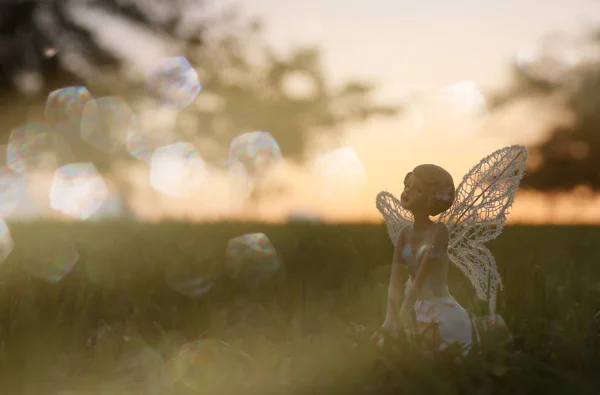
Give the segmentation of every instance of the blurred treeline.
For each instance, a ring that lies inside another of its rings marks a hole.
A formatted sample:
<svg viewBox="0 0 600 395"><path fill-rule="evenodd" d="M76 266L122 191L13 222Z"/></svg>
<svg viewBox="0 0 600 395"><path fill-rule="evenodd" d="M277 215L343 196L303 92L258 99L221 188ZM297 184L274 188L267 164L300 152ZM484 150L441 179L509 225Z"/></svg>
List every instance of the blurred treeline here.
<svg viewBox="0 0 600 395"><path fill-rule="evenodd" d="M322 69L320 52L317 47L290 48L286 53L279 53L268 46L262 37L260 21L238 15L235 10L213 11L201 0L118 1L114 0L86 1L47 0L42 2L11 2L0 4L0 60L3 109L2 124L2 134L7 137L11 128L26 121L26 116L31 114L31 105L43 106L47 94L54 89L70 85L85 84L94 96L120 95L130 99L139 98L144 92L144 76L129 74L130 56L123 56L121 43L105 40L99 30L120 29L125 24L137 33L123 38L129 51L143 51L142 47L166 45L173 51L165 56L186 56L198 71L203 88L198 101L180 114L177 133L186 137L200 136L211 138L227 149L232 138L246 131L267 130L274 136L284 154L291 159L301 159L304 152L306 137L311 133L334 130L344 123L365 120L373 116L395 114L396 108L374 103L370 97L376 87L365 81L348 81L340 86L332 86ZM214 152L203 152L208 160L217 159Z"/></svg>
<svg viewBox="0 0 600 395"><path fill-rule="evenodd" d="M522 183L522 187L548 191L567 191L579 186L584 186L594 191L600 190L600 30L581 37L576 37L558 33L548 35L538 49L526 50L517 56L513 67L514 83L503 92L499 92L495 98L495 106L501 107L523 98L545 98L559 103L571 112L574 122L555 127L542 142L530 148L530 168Z"/></svg>
<svg viewBox="0 0 600 395"><path fill-rule="evenodd" d="M181 138L204 138L216 142L202 154L207 160L222 160L232 138L246 131L267 130L276 138L286 158L300 161L306 151L308 137L314 133L335 133L341 125L395 114L400 108L375 103L372 98L375 86L367 81L350 81L335 87L323 72L318 44L312 47L291 48L285 53L277 52L267 45L262 35L260 21L240 15L234 10L216 12L203 0L120 1L116 0L44 0L0 3L0 104L3 110L0 119L0 132L5 142L12 128L40 116L48 92L58 88L71 85L86 85L94 96L120 95L132 100L144 94L144 78L129 71L131 56L123 55L123 47L132 51L144 47L135 40L164 43L176 55L185 55L197 69L204 88L197 102L180 113L175 133ZM546 140L531 148L530 171L521 186L545 191L568 190L583 184L595 189L600 188L600 56L581 56L574 62L558 50L550 55L535 57L535 61L516 60L514 70L514 84L503 92L494 92L495 108L501 107L525 96L556 96L574 115L576 122L550 131ZM129 158L125 154L108 156L81 143L73 142L77 159L91 160L103 171L114 170L113 165ZM121 29L126 25L137 32L126 38L128 45L105 39L100 30ZM589 39L587 48L600 48L600 35L594 34ZM550 36L549 41L561 41L561 36Z"/></svg>

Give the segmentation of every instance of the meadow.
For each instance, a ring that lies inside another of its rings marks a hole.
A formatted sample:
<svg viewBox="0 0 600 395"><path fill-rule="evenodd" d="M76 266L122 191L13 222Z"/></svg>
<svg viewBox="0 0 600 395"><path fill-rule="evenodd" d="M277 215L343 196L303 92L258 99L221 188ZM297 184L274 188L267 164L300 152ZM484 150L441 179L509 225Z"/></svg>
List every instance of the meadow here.
<svg viewBox="0 0 600 395"><path fill-rule="evenodd" d="M486 347L457 360L459 350L451 348L435 355L423 355L402 338L381 351L367 340L383 321L392 247L383 224L324 225L303 223L280 225L243 223L198 224L174 223L146 224L122 221L88 223L9 223L16 248L0 266L0 391L3 395L24 394L378 394L600 394L600 381L600 227L512 226L490 244L505 285L498 299L498 310L513 333L512 343L489 340ZM258 288L230 277L224 270L226 244L232 237L255 232L266 233L283 265L271 279ZM487 303L476 299L468 281L454 266L450 276L450 290L461 304L476 314L485 314ZM66 276L56 283L40 278L35 272L75 260L66 246L69 238L77 252L77 263ZM193 298L176 291L174 279L211 278L209 291Z"/></svg>

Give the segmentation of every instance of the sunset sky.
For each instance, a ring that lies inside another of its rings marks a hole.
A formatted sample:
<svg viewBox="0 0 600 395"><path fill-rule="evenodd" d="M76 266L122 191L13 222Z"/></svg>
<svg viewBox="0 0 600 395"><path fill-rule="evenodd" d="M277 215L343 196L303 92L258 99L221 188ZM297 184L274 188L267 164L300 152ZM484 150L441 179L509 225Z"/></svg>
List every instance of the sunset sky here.
<svg viewBox="0 0 600 395"><path fill-rule="evenodd" d="M441 109L435 100L438 89L463 81L472 81L485 92L498 90L510 83L510 65L519 50L534 44L545 35L557 31L578 34L589 28L600 26L600 2L589 0L473 0L408 2L404 0L306 0L302 2L283 2L278 0L222 1L213 10L238 5L245 15L261 17L265 24L265 38L282 52L294 45L314 44L323 49L324 67L329 77L336 83L355 77L378 83L377 99L395 104L405 103L408 96L415 109L395 119L374 121L364 126L347 128L341 141L314 144L314 156L345 147L354 149L363 166L366 177L363 189L354 197L334 198L323 194L316 186L310 162L299 168L286 168L281 176L288 181L289 191L283 196L265 202L251 213L254 218L275 219L284 218L291 209L324 216L332 220L379 219L374 203L375 196L382 188L399 194L404 174L420 163L435 163L449 169L457 185L463 174L483 156L505 145L535 141L556 122L569 122L569 115L547 103L522 103L502 113L482 118L458 117ZM224 183L217 175L203 193L181 201L151 193L147 182L139 181L135 202L140 215L149 219L170 216L203 219L221 215L248 216L240 211L241 204L228 198ZM563 199L554 201L561 214L554 215L548 200L531 204L536 197L522 195L518 198L511 218L515 221L573 221L577 218L567 208L572 204ZM600 200L594 197L578 197L588 199L581 207L591 213L599 212ZM131 170L137 180L147 178L147 167ZM106 26L106 20L94 19L99 29ZM126 43L120 41L121 51L127 54ZM149 49L154 41L147 39L144 46ZM355 174L348 174L349 179L357 179Z"/></svg>
<svg viewBox="0 0 600 395"><path fill-rule="evenodd" d="M279 48L286 49L292 44L314 43L323 49L327 69L333 78L340 79L350 76L367 76L379 82L381 97L393 99L407 90L431 93L443 86L459 80L472 80L486 87L501 86L507 81L509 62L521 47L535 43L542 35L555 31L579 32L582 28L599 26L600 20L600 2L592 0L459 0L450 2L441 0L408 1L404 0L309 0L301 2L285 2L274 0L230 0L222 3L237 5L248 14L261 16L265 22L267 39Z"/></svg>

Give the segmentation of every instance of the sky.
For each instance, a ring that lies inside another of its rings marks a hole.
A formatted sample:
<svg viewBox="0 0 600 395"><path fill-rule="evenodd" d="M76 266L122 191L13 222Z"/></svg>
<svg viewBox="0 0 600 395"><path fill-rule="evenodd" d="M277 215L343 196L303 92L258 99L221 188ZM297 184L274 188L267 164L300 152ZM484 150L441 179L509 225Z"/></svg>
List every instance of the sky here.
<svg viewBox="0 0 600 395"><path fill-rule="evenodd" d="M324 71L335 84L350 78L368 79L378 85L376 99L393 104L412 103L412 109L398 117L347 128L340 140L313 142L312 158L300 167L287 166L276 176L287 181L289 191L274 199L267 199L249 212L233 197L228 183L219 174L209 176L209 185L200 193L180 200L154 193L148 181L148 168L143 166L128 170L136 183L135 208L145 219L157 219L167 216L179 218L212 219L221 215L228 215L276 220L286 217L291 210L335 220L376 220L380 218L374 203L376 193L383 189L399 195L405 174L420 163L436 163L448 169L458 184L463 174L484 156L505 145L530 143L543 137L543 133L555 124L570 122L569 114L551 102L521 102L503 112L484 116L459 116L440 105L437 94L441 88L466 81L485 92L506 88L511 81L510 67L520 49L533 45L546 35L555 32L580 33L587 28L600 26L600 1L584 0L509 0L497 1L481 0L431 1L410 2L403 0L307 0L300 2L283 2L279 0L230 0L212 4L212 10L219 10L234 6L246 16L258 16L264 21L264 38L277 49L285 51L295 45L316 45L322 49ZM600 212L600 199L582 192L578 195L580 211L571 212L572 201L565 197L544 200L536 195L518 194L510 219L523 222L577 222L586 214ZM132 54L132 61L145 61L173 49L104 15L82 10L79 15L97 30L98 37L109 45L117 45L117 53ZM346 185L340 187L347 195L325 193L329 183L313 170L316 158L339 149L344 149L341 159L360 165L347 166ZM130 40L114 40L126 30Z"/></svg>
<svg viewBox="0 0 600 395"><path fill-rule="evenodd" d="M380 97L393 99L403 92L415 90L429 93L443 86L459 80L472 80L486 87L500 86L507 81L510 60L522 46L534 43L542 36L553 31L577 32L583 27L600 24L600 2L596 0L506 0L502 1L480 0L459 0L450 2L441 0L408 1L404 0L310 0L299 2L284 2L275 0L225 1L238 6L248 14L260 16L264 20L267 39L277 47L285 49L292 43L317 45L323 49L326 68L334 80L354 76L366 76L380 82Z"/></svg>

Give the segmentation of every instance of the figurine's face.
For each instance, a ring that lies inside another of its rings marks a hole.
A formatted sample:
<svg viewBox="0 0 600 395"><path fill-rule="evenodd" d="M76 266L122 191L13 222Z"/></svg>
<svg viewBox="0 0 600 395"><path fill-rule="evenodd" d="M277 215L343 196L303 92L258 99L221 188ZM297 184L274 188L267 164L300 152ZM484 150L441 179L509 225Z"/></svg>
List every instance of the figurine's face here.
<svg viewBox="0 0 600 395"><path fill-rule="evenodd" d="M407 179L404 190L401 196L401 203L402 207L412 212L417 211L428 211L430 199L432 193L431 186L422 181L417 175L413 174Z"/></svg>

